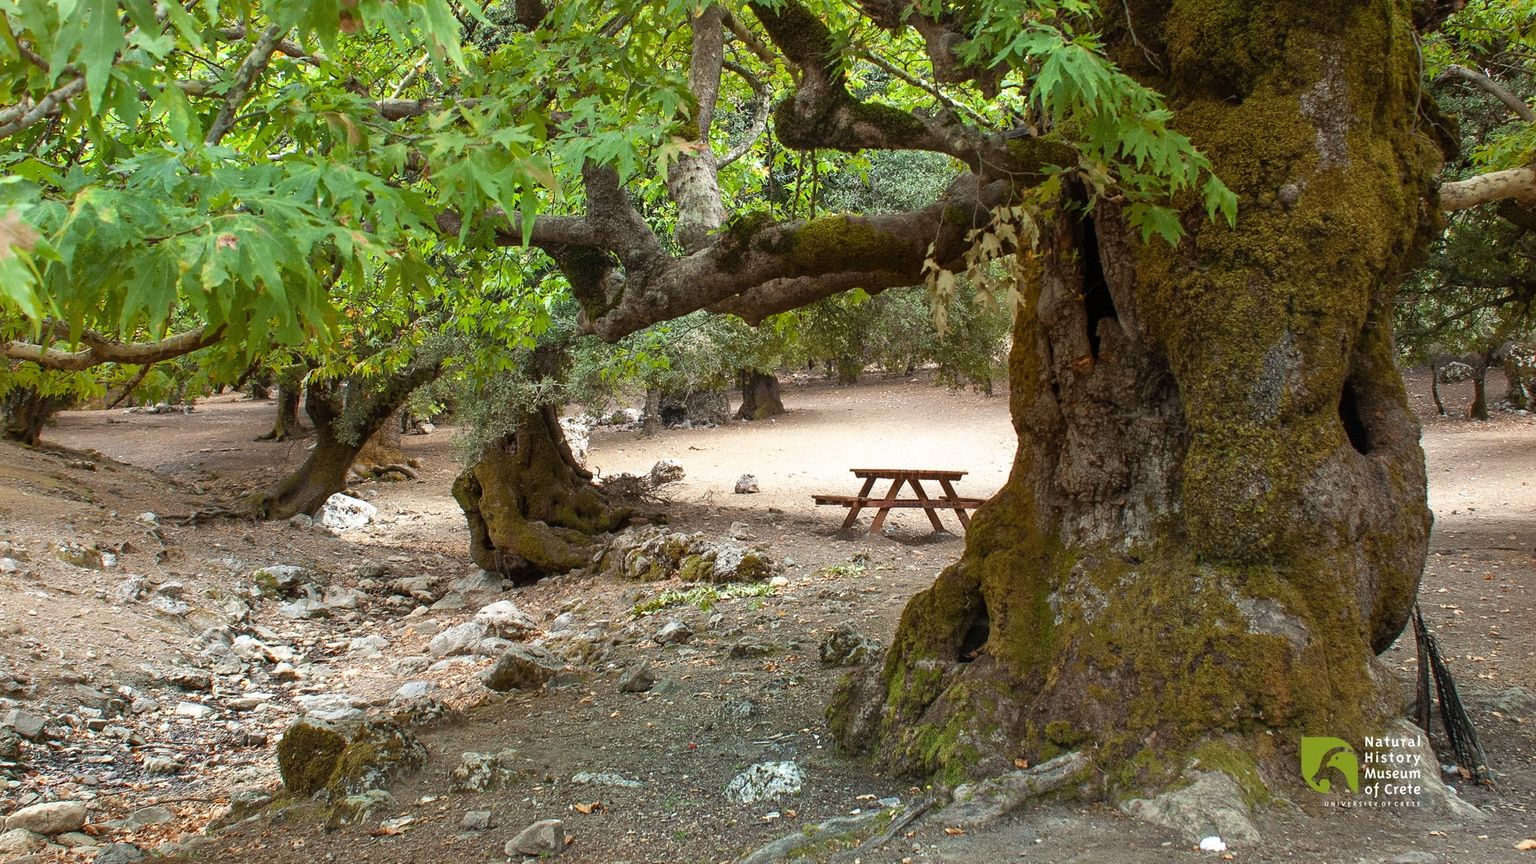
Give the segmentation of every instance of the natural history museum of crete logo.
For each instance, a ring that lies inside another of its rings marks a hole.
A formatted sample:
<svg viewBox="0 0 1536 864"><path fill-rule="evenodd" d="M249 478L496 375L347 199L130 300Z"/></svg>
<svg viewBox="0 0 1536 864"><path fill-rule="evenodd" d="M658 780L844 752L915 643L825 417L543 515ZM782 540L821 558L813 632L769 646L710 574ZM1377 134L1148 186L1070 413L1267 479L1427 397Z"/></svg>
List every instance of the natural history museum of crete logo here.
<svg viewBox="0 0 1536 864"><path fill-rule="evenodd" d="M1305 736L1301 739L1300 756L1301 774L1307 785L1316 792L1329 796L1327 806L1362 808L1369 807L1418 807L1426 771L1434 767L1424 763L1425 742L1422 737L1389 736L1377 737L1367 736L1360 749L1337 737Z"/></svg>

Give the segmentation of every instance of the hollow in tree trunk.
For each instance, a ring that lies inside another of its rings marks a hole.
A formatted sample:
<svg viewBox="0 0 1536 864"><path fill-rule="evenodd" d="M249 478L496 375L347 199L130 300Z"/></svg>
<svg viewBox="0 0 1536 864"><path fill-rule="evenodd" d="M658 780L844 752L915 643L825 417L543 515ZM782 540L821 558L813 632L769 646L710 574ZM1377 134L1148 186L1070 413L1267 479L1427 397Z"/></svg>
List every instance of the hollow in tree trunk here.
<svg viewBox="0 0 1536 864"><path fill-rule="evenodd" d="M843 685L828 713L837 739L898 771L958 780L1074 749L1089 750L1111 795L1170 784L1192 755L1219 748L1226 761L1292 783L1300 734L1359 739L1382 728L1402 702L1375 655L1392 644L1408 620L1425 556L1430 519L1419 430L1394 363L1390 311L1399 274L1422 250L1433 226L1420 221L1438 158L1415 128L1419 61L1405 4L1384 0L1350 4L1346 11L1298 0L1233 3L1210 1L1143 6L1135 21L1140 36L1166 46L1162 78L1120 31L1116 58L1170 95L1176 127L1191 135L1243 202L1236 229L1210 222L1192 200L1182 216L1187 235L1176 248L1141 241L1118 207L1061 208L1023 292L1010 359L1011 412L1020 442L1007 483L974 517L962 558L907 605L882 666Z"/></svg>
<svg viewBox="0 0 1536 864"><path fill-rule="evenodd" d="M457 478L452 491L469 523L471 558L482 568L523 583L574 569L591 560L592 544L601 534L623 528L634 511L613 505L591 481L593 475L577 463L565 439L554 407L546 405L525 414L514 432L487 444L478 461Z"/></svg>
<svg viewBox="0 0 1536 864"><path fill-rule="evenodd" d="M35 446L39 442L42 429L58 412L69 407L74 401L73 397L61 395L43 395L34 387L15 387L0 396L0 438Z"/></svg>
<svg viewBox="0 0 1536 864"><path fill-rule="evenodd" d="M250 497L247 502L254 516L264 519L285 519L300 513L314 515L331 495L346 489L348 471L362 448L416 389L434 379L440 370L437 360L419 359L402 371L389 376L310 382L303 401L317 440L304 463L297 470Z"/></svg>
<svg viewBox="0 0 1536 864"><path fill-rule="evenodd" d="M754 369L743 369L738 371L737 382L742 395L742 403L735 416L743 420L758 420L784 414L785 410L781 399L779 381L775 375Z"/></svg>

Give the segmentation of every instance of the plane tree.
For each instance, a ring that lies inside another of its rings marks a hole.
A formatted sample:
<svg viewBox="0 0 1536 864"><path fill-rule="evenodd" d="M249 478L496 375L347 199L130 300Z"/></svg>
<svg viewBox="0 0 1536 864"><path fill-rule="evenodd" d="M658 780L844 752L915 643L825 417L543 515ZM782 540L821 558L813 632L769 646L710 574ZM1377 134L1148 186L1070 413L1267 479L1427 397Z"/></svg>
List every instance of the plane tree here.
<svg viewBox="0 0 1536 864"><path fill-rule="evenodd" d="M847 682L829 713L837 739L897 770L956 778L1081 749L1110 794L1168 784L1197 752L1218 769L1283 784L1300 733L1355 739L1382 728L1402 701L1376 658L1406 625L1424 562L1429 525L1422 449L1393 358L1393 294L1452 211L1533 197L1536 173L1528 159L1442 183L1448 140L1421 80L1419 45L1461 2L1430 0L1090 2L1086 0L653 2L520 0L490 18L468 4L375 2L149 5L82 0L68 19L40 0L7 4L8 167L6 297L35 330L77 308L153 316L168 285L227 338L322 327L327 306L317 285L339 260L346 279L385 278L410 291L430 234L459 250L495 245L536 249L558 268L581 311L579 328L611 341L701 309L757 321L855 288L871 293L924 282L943 299L966 277L996 286L1017 305L1007 380L1019 443L1005 488L976 514L962 557L910 602L879 668ZM894 212L786 214L763 204L777 152L923 151L951 159L956 174L933 199ZM44 137L87 161L52 176L19 156ZM135 279L97 275L77 253L87 239L119 258ZM168 126L148 159L118 133L137 122ZM152 199L149 219L124 203ZM239 195L206 188L226 176Z"/></svg>

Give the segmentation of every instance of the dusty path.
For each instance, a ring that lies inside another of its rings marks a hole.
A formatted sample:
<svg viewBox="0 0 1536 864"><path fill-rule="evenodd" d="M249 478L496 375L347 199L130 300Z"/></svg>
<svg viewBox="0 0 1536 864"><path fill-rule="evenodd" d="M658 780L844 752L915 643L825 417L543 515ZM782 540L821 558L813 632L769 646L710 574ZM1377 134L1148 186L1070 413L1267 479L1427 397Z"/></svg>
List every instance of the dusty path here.
<svg viewBox="0 0 1536 864"><path fill-rule="evenodd" d="M163 802L173 820L146 828L98 828L98 841L125 840L147 847L185 835L189 845L163 847L204 860L267 862L501 860L501 844L534 818L563 817L574 840L561 861L721 861L801 826L871 806L871 796L913 800L927 792L841 756L828 743L820 711L841 670L822 667L815 650L828 629L847 622L874 639L888 639L905 600L962 550L957 536L931 535L920 511L895 514L890 537L835 533L841 513L810 505L812 492L855 492L849 467L899 465L970 470L960 492L985 497L1003 482L1013 450L1006 401L900 381L877 381L855 387L786 388L789 415L772 422L663 433L652 440L599 431L590 461L604 473L642 471L664 456L681 462L688 478L668 489L674 525L717 535L742 522L749 538L785 564L786 583L769 596L675 605L647 617L631 611L676 584L643 585L578 574L503 593L478 588L464 552L462 519L446 490L457 469L449 434L406 438L406 452L424 461L422 483L366 483L354 490L380 506L379 522L344 536L223 520L194 528L136 522L139 512L182 513L272 478L301 459L307 442L252 442L270 420L270 405L215 399L190 415L69 413L47 439L159 472L175 482L103 458L87 471L75 455L5 449L0 465L0 555L20 563L0 576L0 673L1 698L51 719L57 738L24 750L34 769L0 788L0 814L36 795L92 801L94 825ZM1501 795L1466 791L1494 815L1482 826L1443 825L1400 815L1273 811L1264 817L1265 845L1236 853L1244 861L1529 861L1512 843L1536 832L1536 709L1509 706L1497 695L1516 684L1536 691L1536 547L1536 421L1504 414L1488 425L1430 418L1425 436L1437 522L1423 593L1426 613L1452 658L1493 763L1507 774ZM331 832L299 811L276 823L243 823L201 852L194 831L223 808L232 789L257 796L275 780L271 744L308 698L341 695L361 710L389 711L406 681L427 682L431 695L410 704L449 712L420 731L432 754L426 768L395 786L393 803L364 825ZM1206 857L1106 808L1053 804L986 831L951 836L930 825L862 861L1152 862ZM554 645L582 658L571 675L541 695L489 696L476 679L487 658L428 656L430 636L497 598L513 598ZM273 563L306 564L337 588L359 589L358 608L313 621L284 618L277 601L248 594L250 570ZM208 630L246 633L287 657L297 678L275 675L275 658L261 657L189 691L178 671L209 667ZM750 806L726 802L722 787L748 764L794 759L808 774L799 796ZM504 791L449 793L461 752L510 749L517 780ZM104 714L144 742L119 741L87 724L82 686L104 697ZM112 567L78 567L57 559L57 543L117 551ZM648 694L618 693L619 677L645 661L661 683ZM579 771L616 773L642 784L629 789L572 784ZM694 629L688 644L660 646L650 638L673 618ZM491 810L497 827L483 833L459 830L465 810ZM131 572L145 578L145 595L127 602L113 593ZM762 494L733 495L739 474L756 474ZM149 755L179 759L175 774L150 773ZM165 584L189 609L175 614L156 598ZM212 717L177 716L181 701L209 706ZM122 686L157 703L135 714ZM1399 646L1384 659L1407 671L1413 658ZM395 585L415 577L424 594L408 598ZM761 656L736 656L743 640L765 647ZM383 647L359 648L356 639L383 636ZM1416 379L1415 406L1429 405Z"/></svg>

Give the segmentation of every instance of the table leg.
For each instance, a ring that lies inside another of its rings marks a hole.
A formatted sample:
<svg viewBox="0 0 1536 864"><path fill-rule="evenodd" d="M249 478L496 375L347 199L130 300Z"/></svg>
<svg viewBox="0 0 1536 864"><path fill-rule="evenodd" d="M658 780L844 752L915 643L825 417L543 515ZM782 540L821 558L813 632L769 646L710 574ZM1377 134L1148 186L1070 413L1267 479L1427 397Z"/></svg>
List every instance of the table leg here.
<svg viewBox="0 0 1536 864"><path fill-rule="evenodd" d="M946 479L939 481L946 495L951 502L956 501L959 497L955 491L950 481ZM954 509L957 516L963 527L969 529L969 518L964 508L957 505Z"/></svg>
<svg viewBox="0 0 1536 864"><path fill-rule="evenodd" d="M863 504L856 501L850 508L850 510L842 526L843 531L854 525ZM877 480L873 476L865 479L862 487L857 497L861 499L865 498L868 494Z"/></svg>
<svg viewBox="0 0 1536 864"><path fill-rule="evenodd" d="M915 478L909 478L908 482L921 502L935 532L941 532L945 530L937 515L933 502L929 499L919 481Z"/></svg>
<svg viewBox="0 0 1536 864"><path fill-rule="evenodd" d="M869 534L877 534L884 522L893 502L895 501L900 487L906 478L898 477L893 482L884 499L879 506L879 511L875 517L869 530Z"/></svg>

